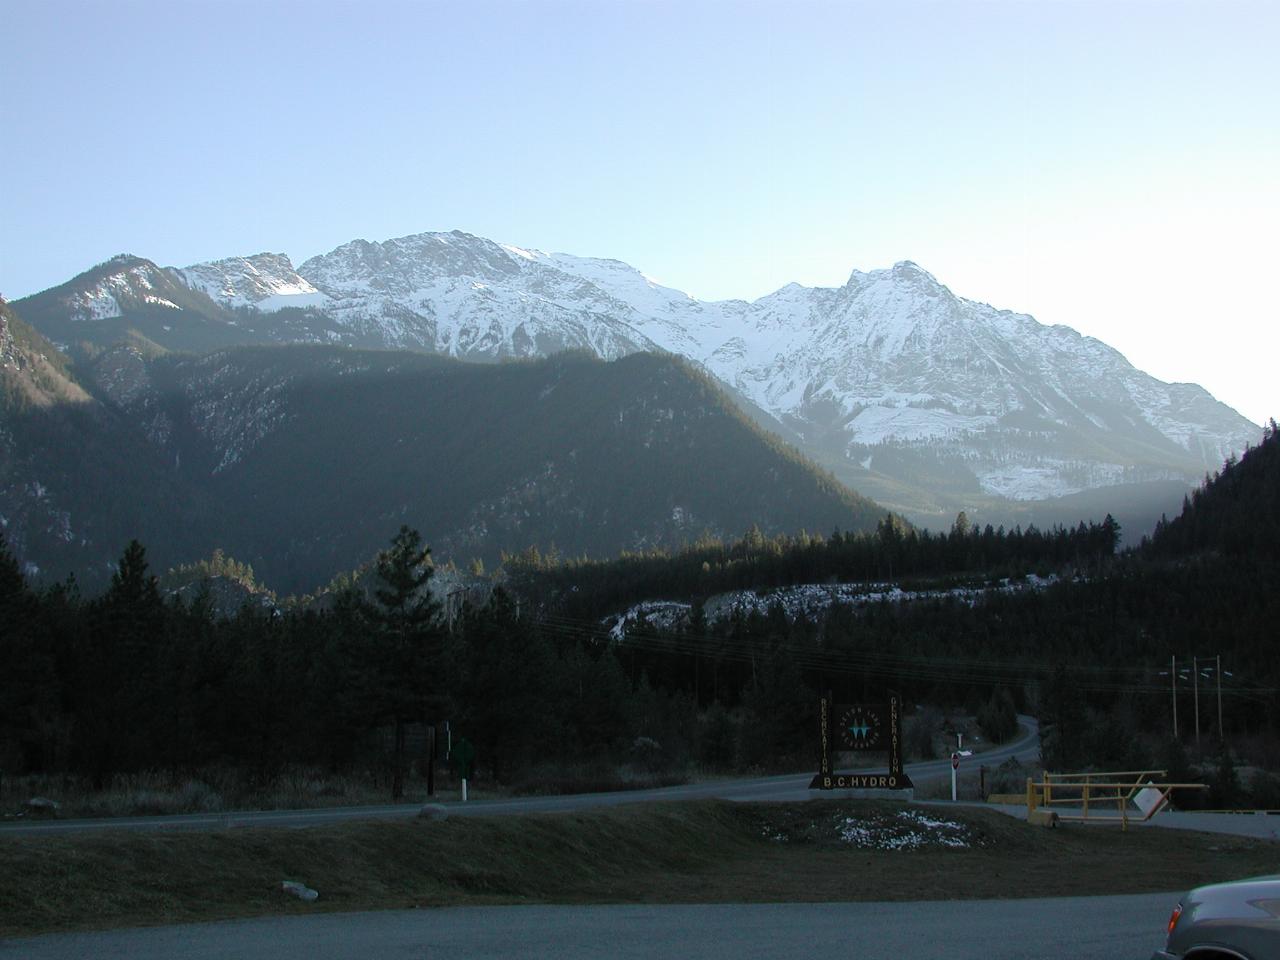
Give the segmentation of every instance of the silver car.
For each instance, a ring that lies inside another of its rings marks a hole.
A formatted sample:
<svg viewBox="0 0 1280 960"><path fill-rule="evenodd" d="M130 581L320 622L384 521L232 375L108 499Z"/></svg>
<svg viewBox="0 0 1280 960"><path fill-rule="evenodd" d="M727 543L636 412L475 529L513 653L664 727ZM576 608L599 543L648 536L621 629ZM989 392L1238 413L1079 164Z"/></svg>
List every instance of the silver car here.
<svg viewBox="0 0 1280 960"><path fill-rule="evenodd" d="M1183 897L1174 910L1169 922L1166 947L1152 955L1151 960L1280 960L1280 874L1196 888Z"/></svg>

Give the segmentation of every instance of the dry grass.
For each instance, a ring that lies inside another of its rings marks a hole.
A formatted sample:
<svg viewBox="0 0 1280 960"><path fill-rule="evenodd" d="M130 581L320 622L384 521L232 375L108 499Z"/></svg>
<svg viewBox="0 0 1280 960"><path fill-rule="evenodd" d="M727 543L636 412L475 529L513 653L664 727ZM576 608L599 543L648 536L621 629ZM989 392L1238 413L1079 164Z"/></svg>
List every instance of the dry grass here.
<svg viewBox="0 0 1280 960"><path fill-rule="evenodd" d="M1206 882L1274 871L1280 848L1275 842L1165 830L1137 830L1076 826L1049 831L980 808L945 811L984 839L980 848L898 851L852 850L804 827L804 821L832 817L881 816L902 806L820 799L803 804L741 805L717 801L629 806L585 813L362 823L302 830L254 828L192 833L103 833L77 836L0 836L0 935L295 913L483 903L657 903L945 899L1124 893L1183 888ZM297 879L320 891L320 901L308 906L279 892L279 883Z"/></svg>
<svg viewBox="0 0 1280 960"><path fill-rule="evenodd" d="M0 814L11 815L21 810L28 799L39 795L59 802L59 816L66 818L165 815L251 809L292 809L389 803L389 788L373 777L330 774L305 767L287 767L268 778L256 778L236 767L213 766L191 771L163 771L116 775L103 789L95 789L87 778L49 775L30 775L0 779ZM425 784L411 778L409 787L425 796Z"/></svg>
<svg viewBox="0 0 1280 960"><path fill-rule="evenodd" d="M117 775L102 789L95 789L86 778L48 775L0 776L0 820L14 818L32 797L45 797L59 803L58 816L62 819L166 815L247 810L286 810L386 804L391 802L389 776L337 774L302 766L289 766L267 778L255 778L241 768L212 766L192 771L159 771ZM486 782L470 784L470 796L475 799L521 795L550 795L647 789L689 783L688 772L656 773L621 767L577 767L560 765L540 768L521 781L505 787ZM420 804L428 800L426 776L415 767L406 779L404 802ZM458 793L461 785L442 765L437 774L435 785L438 794Z"/></svg>

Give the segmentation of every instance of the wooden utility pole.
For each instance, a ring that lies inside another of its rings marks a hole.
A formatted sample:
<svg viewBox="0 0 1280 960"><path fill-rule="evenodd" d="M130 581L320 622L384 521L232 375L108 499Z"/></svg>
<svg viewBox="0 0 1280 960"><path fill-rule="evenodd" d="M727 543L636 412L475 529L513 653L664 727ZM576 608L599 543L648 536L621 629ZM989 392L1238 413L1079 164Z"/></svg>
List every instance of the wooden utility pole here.
<svg viewBox="0 0 1280 960"><path fill-rule="evenodd" d="M1215 658L1216 664L1217 697L1218 703L1218 729L1220 741L1225 745L1225 731L1223 725L1222 700L1222 691L1221 678L1222 674L1221 665L1221 658L1218 654Z"/></svg>
<svg viewBox="0 0 1280 960"><path fill-rule="evenodd" d="M434 796L434 770L437 753L436 732L435 722L431 722L427 729L428 746L427 753L427 790L428 796Z"/></svg>
<svg viewBox="0 0 1280 960"><path fill-rule="evenodd" d="M1193 656L1193 681L1194 701L1195 723L1195 735L1197 755L1202 756L1201 750L1200 731L1200 718L1198 704L1198 679L1199 673L1198 662L1198 658Z"/></svg>

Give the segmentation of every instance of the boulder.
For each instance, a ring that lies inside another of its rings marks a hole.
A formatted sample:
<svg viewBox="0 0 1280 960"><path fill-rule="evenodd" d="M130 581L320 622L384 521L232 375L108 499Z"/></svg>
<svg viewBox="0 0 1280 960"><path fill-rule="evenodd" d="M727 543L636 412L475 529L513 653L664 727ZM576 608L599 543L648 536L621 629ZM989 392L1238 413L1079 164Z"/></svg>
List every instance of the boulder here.
<svg viewBox="0 0 1280 960"><path fill-rule="evenodd" d="M281 888L283 892L290 894L305 902L312 902L318 899L318 892L297 881L292 881L286 880L281 882Z"/></svg>
<svg viewBox="0 0 1280 960"><path fill-rule="evenodd" d="M24 813L30 816L53 817L57 816L61 805L57 802L48 798L38 796L28 799L24 805Z"/></svg>
<svg viewBox="0 0 1280 960"><path fill-rule="evenodd" d="M448 818L448 810L444 805L436 803L429 803L422 806L418 814L418 818L436 821L442 821Z"/></svg>

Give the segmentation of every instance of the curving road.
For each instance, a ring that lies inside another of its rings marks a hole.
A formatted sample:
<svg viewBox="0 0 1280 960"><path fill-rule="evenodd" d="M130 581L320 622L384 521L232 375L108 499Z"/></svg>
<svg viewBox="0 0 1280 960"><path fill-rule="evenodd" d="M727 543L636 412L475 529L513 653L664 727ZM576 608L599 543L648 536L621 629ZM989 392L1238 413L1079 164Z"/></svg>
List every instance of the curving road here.
<svg viewBox="0 0 1280 960"><path fill-rule="evenodd" d="M750 779L714 780L679 786L632 791L474 801L465 804L455 801L445 802L450 816L500 815L571 811L641 802L663 802L713 798L746 802L753 801L780 802L806 800L824 793L808 789L813 772ZM420 804L387 805L296 810L254 811L162 816L43 821L23 821L0 824L0 834L61 834L101 830L212 829L252 826L304 827L358 820L417 816ZM1038 726L1035 718L1019 716L1022 734L1018 739L966 759L965 764L997 765L1012 756L1031 763L1038 757ZM905 765L907 773L918 783L950 775L950 760L945 759ZM829 791L829 795L838 796L848 791Z"/></svg>

